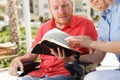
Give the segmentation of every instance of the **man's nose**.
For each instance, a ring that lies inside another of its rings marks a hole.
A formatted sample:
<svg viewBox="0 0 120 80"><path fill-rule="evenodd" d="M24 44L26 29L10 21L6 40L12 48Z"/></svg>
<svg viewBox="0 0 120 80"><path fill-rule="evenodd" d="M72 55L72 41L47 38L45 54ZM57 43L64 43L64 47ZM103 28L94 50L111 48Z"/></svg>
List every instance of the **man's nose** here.
<svg viewBox="0 0 120 80"><path fill-rule="evenodd" d="M59 13L63 14L64 13L64 9L63 8L59 8Z"/></svg>

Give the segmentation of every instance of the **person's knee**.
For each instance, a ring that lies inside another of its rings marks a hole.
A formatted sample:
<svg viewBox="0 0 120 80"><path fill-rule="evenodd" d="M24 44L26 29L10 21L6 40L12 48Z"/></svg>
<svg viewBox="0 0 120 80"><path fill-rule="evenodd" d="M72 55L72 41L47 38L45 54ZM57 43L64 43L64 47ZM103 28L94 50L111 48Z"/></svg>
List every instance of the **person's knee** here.
<svg viewBox="0 0 120 80"><path fill-rule="evenodd" d="M48 79L50 80L73 80L73 77L71 76L57 75L55 76L53 76Z"/></svg>
<svg viewBox="0 0 120 80"><path fill-rule="evenodd" d="M100 76L99 72L95 71L93 72L91 72L86 75L85 74L84 80L101 80L101 76Z"/></svg>
<svg viewBox="0 0 120 80"><path fill-rule="evenodd" d="M33 79L33 77L28 75L24 75L26 76L21 77L20 76L21 80L36 80L38 79Z"/></svg>

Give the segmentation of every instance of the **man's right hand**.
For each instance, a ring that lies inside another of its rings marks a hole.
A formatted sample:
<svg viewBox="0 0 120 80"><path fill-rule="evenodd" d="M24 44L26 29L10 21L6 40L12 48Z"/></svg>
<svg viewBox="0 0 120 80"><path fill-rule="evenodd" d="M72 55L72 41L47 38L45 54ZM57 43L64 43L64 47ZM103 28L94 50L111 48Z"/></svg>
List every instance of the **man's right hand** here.
<svg viewBox="0 0 120 80"><path fill-rule="evenodd" d="M13 76L19 76L19 74L17 72L19 66L20 70L20 71L24 71L23 63L22 63L18 57L14 59L13 59L9 67L9 71L8 69L10 75Z"/></svg>

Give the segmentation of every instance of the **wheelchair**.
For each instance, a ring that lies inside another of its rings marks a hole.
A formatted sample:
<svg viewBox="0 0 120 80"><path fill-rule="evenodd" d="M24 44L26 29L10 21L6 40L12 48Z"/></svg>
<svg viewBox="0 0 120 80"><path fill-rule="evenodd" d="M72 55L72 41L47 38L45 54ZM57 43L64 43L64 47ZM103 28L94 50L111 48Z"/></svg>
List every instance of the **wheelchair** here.
<svg viewBox="0 0 120 80"><path fill-rule="evenodd" d="M80 54L79 53L75 53L74 56L75 60L73 61L68 62L64 64L64 66L71 74L72 77L73 75L73 80L83 80L84 76L88 73L92 71L95 71L97 66L99 66L99 64L88 63L84 62L86 63L80 62L79 57L80 59ZM19 75L22 76L23 76L32 71L35 70L39 69L39 62L25 62L24 64L23 62L24 68L24 72ZM20 70L18 67L18 72Z"/></svg>

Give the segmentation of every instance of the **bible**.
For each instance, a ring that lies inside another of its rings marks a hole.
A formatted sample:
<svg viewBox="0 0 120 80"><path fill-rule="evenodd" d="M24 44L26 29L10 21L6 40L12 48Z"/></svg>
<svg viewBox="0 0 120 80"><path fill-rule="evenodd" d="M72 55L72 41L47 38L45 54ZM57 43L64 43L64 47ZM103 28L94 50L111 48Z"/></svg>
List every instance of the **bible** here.
<svg viewBox="0 0 120 80"><path fill-rule="evenodd" d="M81 52L70 48L65 40L66 37L70 36L70 35L56 28L50 30L46 33L45 34L40 42L35 46L31 52L31 53L36 54L41 54L52 55L50 49L51 48L53 48L57 53L57 48L60 48L61 51L63 49L65 51L65 55L68 57L75 53L81 53Z"/></svg>

